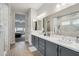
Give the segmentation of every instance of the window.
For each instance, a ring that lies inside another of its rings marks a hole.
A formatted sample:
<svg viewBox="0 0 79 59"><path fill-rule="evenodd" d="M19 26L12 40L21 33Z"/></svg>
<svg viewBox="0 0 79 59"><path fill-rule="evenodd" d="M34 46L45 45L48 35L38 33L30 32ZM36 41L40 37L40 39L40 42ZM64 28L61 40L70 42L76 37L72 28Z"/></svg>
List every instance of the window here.
<svg viewBox="0 0 79 59"><path fill-rule="evenodd" d="M15 32L20 31L24 31L24 29L22 28L15 28Z"/></svg>
<svg viewBox="0 0 79 59"><path fill-rule="evenodd" d="M70 25L70 21L65 21L60 24L62 25Z"/></svg>
<svg viewBox="0 0 79 59"><path fill-rule="evenodd" d="M79 19L75 19L77 20L73 20L72 24L77 25L75 24L79 24Z"/></svg>
<svg viewBox="0 0 79 59"><path fill-rule="evenodd" d="M23 28L17 28L17 31L23 31Z"/></svg>

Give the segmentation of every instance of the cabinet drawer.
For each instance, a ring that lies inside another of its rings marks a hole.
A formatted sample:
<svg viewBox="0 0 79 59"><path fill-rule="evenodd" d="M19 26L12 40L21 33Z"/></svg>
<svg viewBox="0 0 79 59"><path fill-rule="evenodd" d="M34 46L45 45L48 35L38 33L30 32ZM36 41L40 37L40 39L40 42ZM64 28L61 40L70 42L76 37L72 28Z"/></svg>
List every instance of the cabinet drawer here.
<svg viewBox="0 0 79 59"><path fill-rule="evenodd" d="M39 39L39 45L40 45L44 46L45 44L45 40L40 38Z"/></svg>
<svg viewBox="0 0 79 59"><path fill-rule="evenodd" d="M40 48L44 50L45 48L45 46L39 45L39 49Z"/></svg>
<svg viewBox="0 0 79 59"><path fill-rule="evenodd" d="M45 55L45 50L39 47L39 49L38 49L42 55Z"/></svg>
<svg viewBox="0 0 79 59"><path fill-rule="evenodd" d="M46 41L46 56L57 56L57 45L48 41Z"/></svg>
<svg viewBox="0 0 79 59"><path fill-rule="evenodd" d="M74 51L70 49L60 46L59 49L60 47L60 56L79 56L79 52Z"/></svg>
<svg viewBox="0 0 79 59"><path fill-rule="evenodd" d="M31 37L32 41L32 45L35 46L35 36L32 35Z"/></svg>
<svg viewBox="0 0 79 59"><path fill-rule="evenodd" d="M41 44L43 43L39 44L39 47L45 47L45 44Z"/></svg>
<svg viewBox="0 0 79 59"><path fill-rule="evenodd" d="M38 50L38 37L35 36L35 46Z"/></svg>

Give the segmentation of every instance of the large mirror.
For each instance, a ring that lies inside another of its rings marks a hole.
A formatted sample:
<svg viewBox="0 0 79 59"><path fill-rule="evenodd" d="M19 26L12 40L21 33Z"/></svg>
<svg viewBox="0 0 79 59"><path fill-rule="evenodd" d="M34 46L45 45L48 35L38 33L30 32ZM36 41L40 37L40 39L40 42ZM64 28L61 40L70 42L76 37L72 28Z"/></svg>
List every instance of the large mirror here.
<svg viewBox="0 0 79 59"><path fill-rule="evenodd" d="M39 20L32 22L35 24L33 26L34 30L39 31L43 31L43 20Z"/></svg>
<svg viewBox="0 0 79 59"><path fill-rule="evenodd" d="M35 30L37 30L37 21L35 21Z"/></svg>
<svg viewBox="0 0 79 59"><path fill-rule="evenodd" d="M42 26L43 28L42 24L42 20L38 20L37 23L37 30L42 31Z"/></svg>
<svg viewBox="0 0 79 59"><path fill-rule="evenodd" d="M59 28L60 26L59 30L59 33L58 34L68 35L73 36L79 36L79 12L75 12L75 13L70 14L63 16L62 16L58 18L59 22Z"/></svg>
<svg viewBox="0 0 79 59"><path fill-rule="evenodd" d="M48 36L50 36L50 20L46 18L44 18L43 21L43 29L44 33Z"/></svg>

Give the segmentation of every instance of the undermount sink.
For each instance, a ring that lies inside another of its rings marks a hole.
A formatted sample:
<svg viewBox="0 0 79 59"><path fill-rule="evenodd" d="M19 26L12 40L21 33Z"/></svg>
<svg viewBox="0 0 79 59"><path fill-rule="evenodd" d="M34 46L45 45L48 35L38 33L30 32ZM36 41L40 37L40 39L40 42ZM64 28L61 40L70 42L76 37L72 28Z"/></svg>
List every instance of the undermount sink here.
<svg viewBox="0 0 79 59"><path fill-rule="evenodd" d="M59 42L62 42L64 44L70 44L74 42L71 41L62 40Z"/></svg>
<svg viewBox="0 0 79 59"><path fill-rule="evenodd" d="M64 37L66 36L62 37L61 41L60 39L59 41L65 44L69 44L74 43L74 42L76 38L74 37Z"/></svg>

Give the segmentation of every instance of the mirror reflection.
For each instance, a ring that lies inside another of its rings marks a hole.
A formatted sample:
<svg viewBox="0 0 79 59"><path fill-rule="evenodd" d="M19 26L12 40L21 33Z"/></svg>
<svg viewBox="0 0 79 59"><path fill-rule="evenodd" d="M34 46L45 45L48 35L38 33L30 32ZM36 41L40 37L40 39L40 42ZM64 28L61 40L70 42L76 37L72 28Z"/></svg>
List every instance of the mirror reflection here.
<svg viewBox="0 0 79 59"><path fill-rule="evenodd" d="M59 29L58 35L59 34L67 35L74 36L79 36L79 13L77 13L79 12L75 13L63 16L58 18L60 28Z"/></svg>

